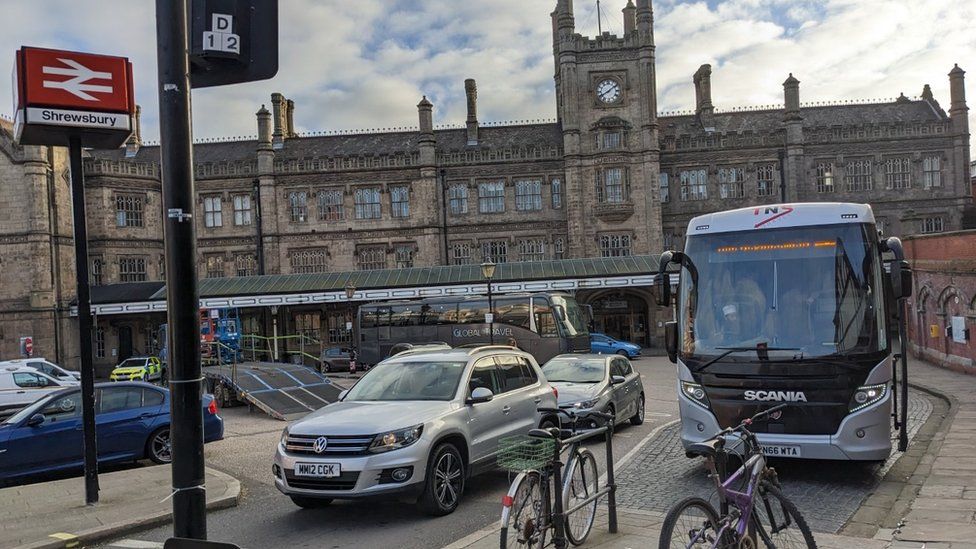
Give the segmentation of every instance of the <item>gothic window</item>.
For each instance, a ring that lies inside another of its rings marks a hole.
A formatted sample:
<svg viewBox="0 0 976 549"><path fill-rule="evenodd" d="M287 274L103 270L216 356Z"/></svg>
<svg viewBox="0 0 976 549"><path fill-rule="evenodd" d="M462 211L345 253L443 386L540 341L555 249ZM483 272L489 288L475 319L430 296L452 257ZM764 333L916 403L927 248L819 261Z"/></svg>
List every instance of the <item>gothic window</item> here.
<svg viewBox="0 0 976 549"><path fill-rule="evenodd" d="M944 219L940 216L936 216L932 217L927 217L922 219L921 226L921 233L936 233L944 231Z"/></svg>
<svg viewBox="0 0 976 549"><path fill-rule="evenodd" d="M829 162L822 162L817 164L816 169L816 188L818 193L830 193L834 192L834 181L833 164Z"/></svg>
<svg viewBox="0 0 976 549"><path fill-rule="evenodd" d="M665 172L660 172L659 175L660 203L668 203L670 200L669 173Z"/></svg>
<svg viewBox="0 0 976 549"><path fill-rule="evenodd" d="M468 213L468 189L467 184L461 183L456 184L452 184L448 190L450 214L454 215L462 215Z"/></svg>
<svg viewBox="0 0 976 549"><path fill-rule="evenodd" d="M206 278L219 278L224 276L224 258L222 254L215 254L205 256L205 262Z"/></svg>
<svg viewBox="0 0 976 549"><path fill-rule="evenodd" d="M242 194L233 196L234 218L234 224L237 226L247 226L251 225L251 196L246 194Z"/></svg>
<svg viewBox="0 0 976 549"><path fill-rule="evenodd" d="M356 219L381 219L381 213L380 188L362 188L356 189L354 197L355 199L355 215Z"/></svg>
<svg viewBox="0 0 976 549"><path fill-rule="evenodd" d="M327 313L328 344L337 345L351 342L351 331L346 328L347 317L345 312L331 312Z"/></svg>
<svg viewBox="0 0 976 549"><path fill-rule="evenodd" d="M876 217L875 219L876 229L882 236L886 234L887 224L887 218L883 217Z"/></svg>
<svg viewBox="0 0 976 549"><path fill-rule="evenodd" d="M290 218L292 223L303 223L307 221L308 217L307 192L305 191L294 191L289 194Z"/></svg>
<svg viewBox="0 0 976 549"><path fill-rule="evenodd" d="M494 240L481 242L482 261L491 261L497 264L500 263L507 263L508 245L508 240Z"/></svg>
<svg viewBox="0 0 976 549"><path fill-rule="evenodd" d="M326 272L326 251L323 249L307 249L292 251L289 256L290 267L292 274L306 274Z"/></svg>
<svg viewBox="0 0 976 549"><path fill-rule="evenodd" d="M552 209L561 209L563 201L563 191L561 179L557 178L551 179Z"/></svg>
<svg viewBox="0 0 976 549"><path fill-rule="evenodd" d="M254 276L257 274L257 264L255 254L250 253L235 254L235 272L237 277Z"/></svg>
<svg viewBox="0 0 976 549"><path fill-rule="evenodd" d="M165 280L166 264L165 254L161 254L158 258L157 262L158 266L159 280Z"/></svg>
<svg viewBox="0 0 976 549"><path fill-rule="evenodd" d="M307 339L318 341L320 334L320 329L321 317L319 313L296 313L294 317L296 333Z"/></svg>
<svg viewBox="0 0 976 549"><path fill-rule="evenodd" d="M222 198L219 196L208 196L204 198L204 214L205 226L208 228L222 227Z"/></svg>
<svg viewBox="0 0 976 549"><path fill-rule="evenodd" d="M492 182L485 182L479 183L478 189L479 195L479 213L500 213L505 211L504 192L504 181L494 181Z"/></svg>
<svg viewBox="0 0 976 549"><path fill-rule="evenodd" d="M666 250L674 250L675 240L675 234L671 231L665 231L663 234L663 248Z"/></svg>
<svg viewBox="0 0 976 549"><path fill-rule="evenodd" d="M600 249L601 257L622 257L631 255L631 234L605 234L600 236Z"/></svg>
<svg viewBox="0 0 976 549"><path fill-rule="evenodd" d="M907 157L886 158L885 165L885 185L886 189L904 189L911 188L911 160Z"/></svg>
<svg viewBox="0 0 976 549"><path fill-rule="evenodd" d="M359 246L356 251L357 255L358 270L375 270L387 268L387 263L386 246L382 245L369 245L367 246Z"/></svg>
<svg viewBox="0 0 976 549"><path fill-rule="evenodd" d="M318 192L318 219L321 221L331 221L329 222L341 221L345 219L343 201L343 191L340 189L326 189Z"/></svg>
<svg viewBox="0 0 976 549"><path fill-rule="evenodd" d="M624 132L620 130L614 130L612 131L606 131L598 132L596 136L597 140L596 145L598 149L607 150L611 150L620 148L624 141Z"/></svg>
<svg viewBox="0 0 976 549"><path fill-rule="evenodd" d="M553 259L560 260L564 259L565 251L565 237L560 236L553 239Z"/></svg>
<svg viewBox="0 0 976 549"><path fill-rule="evenodd" d="M397 218L404 218L409 217L410 213L409 202L409 186L390 186L391 212L392 217Z"/></svg>
<svg viewBox="0 0 976 549"><path fill-rule="evenodd" d="M614 167L610 168L605 168L597 172L596 188L597 196L599 202L612 204L623 203L630 199L630 187L626 169L619 167Z"/></svg>
<svg viewBox="0 0 976 549"><path fill-rule="evenodd" d="M757 196L770 196L773 194L774 184L774 177L776 172L774 164L766 164L757 166Z"/></svg>
<svg viewBox="0 0 976 549"><path fill-rule="evenodd" d="M142 282L147 280L146 263L146 257L141 257L124 256L119 258L119 264L120 282Z"/></svg>
<svg viewBox="0 0 976 549"><path fill-rule="evenodd" d="M520 239L518 242L519 261L540 261L546 259L545 252L545 241L541 238L534 238L532 239Z"/></svg>
<svg viewBox="0 0 976 549"><path fill-rule="evenodd" d="M516 191L516 210L521 211L536 211L542 209L542 201L541 180L518 180L515 185Z"/></svg>
<svg viewBox="0 0 976 549"><path fill-rule="evenodd" d="M105 329L102 327L97 327L95 331L95 358L105 358L106 354L106 346Z"/></svg>
<svg viewBox="0 0 976 549"><path fill-rule="evenodd" d="M871 159L855 159L847 162L845 170L845 178L846 190L850 192L872 191L873 187L873 164Z"/></svg>
<svg viewBox="0 0 976 549"><path fill-rule="evenodd" d="M742 168L732 167L728 168L719 169L720 195L723 199L744 198L744 173Z"/></svg>
<svg viewBox="0 0 976 549"><path fill-rule="evenodd" d="M941 157L937 156L928 156L923 159L923 180L924 188L927 189L939 187L942 187Z"/></svg>
<svg viewBox="0 0 976 549"><path fill-rule="evenodd" d="M119 194L116 197L116 222L118 227L140 227L144 226L144 218L143 213L144 209L145 197L141 195Z"/></svg>
<svg viewBox="0 0 976 549"><path fill-rule="evenodd" d="M414 266L414 258L416 245L413 243L407 243L403 244L397 244L395 247L395 256L396 268L409 268Z"/></svg>
<svg viewBox="0 0 976 549"><path fill-rule="evenodd" d="M690 170L684 170L679 173L681 197L681 201L688 201L707 200L707 173L705 169L694 169Z"/></svg>
<svg viewBox="0 0 976 549"><path fill-rule="evenodd" d="M452 244L451 265L464 265L471 264L472 260L471 255L471 244L468 242L455 242Z"/></svg>
<svg viewBox="0 0 976 549"><path fill-rule="evenodd" d="M91 269L90 273L91 285L95 286L103 284L104 264L104 260L100 257L96 257L91 260Z"/></svg>

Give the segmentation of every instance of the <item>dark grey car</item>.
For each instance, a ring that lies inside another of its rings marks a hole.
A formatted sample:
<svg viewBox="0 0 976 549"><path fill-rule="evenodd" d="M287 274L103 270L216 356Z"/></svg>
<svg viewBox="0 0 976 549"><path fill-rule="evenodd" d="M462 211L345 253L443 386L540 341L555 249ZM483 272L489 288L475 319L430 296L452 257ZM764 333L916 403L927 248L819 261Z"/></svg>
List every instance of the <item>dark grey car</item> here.
<svg viewBox="0 0 976 549"><path fill-rule="evenodd" d="M584 354L564 354L555 357L545 364L542 370L547 379L558 391L558 403L561 408L575 408L581 410L594 410L614 414L617 423L628 420L635 425L643 424L645 409L645 396L641 377L627 358L619 355Z"/></svg>
<svg viewBox="0 0 976 549"><path fill-rule="evenodd" d="M332 347L322 350L320 371L325 372L348 372L350 364L350 349L339 347Z"/></svg>

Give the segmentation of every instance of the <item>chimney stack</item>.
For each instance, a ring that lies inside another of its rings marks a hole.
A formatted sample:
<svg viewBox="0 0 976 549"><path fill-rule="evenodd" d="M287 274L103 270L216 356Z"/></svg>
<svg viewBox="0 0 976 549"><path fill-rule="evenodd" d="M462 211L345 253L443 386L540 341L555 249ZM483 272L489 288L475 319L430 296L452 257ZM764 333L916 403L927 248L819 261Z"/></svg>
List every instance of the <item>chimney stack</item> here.
<svg viewBox="0 0 976 549"><path fill-rule="evenodd" d="M419 126L421 142L433 142L434 140L432 117L432 103L424 95L421 101L417 106L419 117Z"/></svg>
<svg viewBox="0 0 976 549"><path fill-rule="evenodd" d="M126 153L125 154L126 157L135 157L142 144L141 135L141 106L136 105L135 112L133 119L133 132L125 144Z"/></svg>
<svg viewBox="0 0 976 549"><path fill-rule="evenodd" d="M477 95L476 80L468 78L464 81L467 106L467 117L466 121L467 135L467 145L477 145L478 141L479 127L477 117Z"/></svg>
<svg viewBox="0 0 976 549"><path fill-rule="evenodd" d="M285 112L286 108L284 96L278 92L274 92L271 97L272 105L272 118L273 122L272 145L274 149L282 149L285 137Z"/></svg>
<svg viewBox="0 0 976 549"><path fill-rule="evenodd" d="M271 150L272 144L271 114L266 108L264 103L256 114L258 127L258 146L259 150Z"/></svg>
<svg viewBox="0 0 976 549"><path fill-rule="evenodd" d="M624 24L624 35L628 36L636 30L636 8L632 0L628 0L627 5L622 9Z"/></svg>
<svg viewBox="0 0 976 549"><path fill-rule="evenodd" d="M966 102L964 80L965 71L956 64L949 74L950 84L950 113L954 112L964 112L969 110Z"/></svg>
<svg viewBox="0 0 976 549"><path fill-rule="evenodd" d="M286 102L286 128L285 137L288 138L296 137L297 135L294 124L294 111L295 105L293 100L288 99Z"/></svg>
<svg viewBox="0 0 976 549"><path fill-rule="evenodd" d="M714 110L711 99L711 88L710 84L711 68L711 64L702 64L693 77L696 94L696 113L700 115L709 116L713 114Z"/></svg>
<svg viewBox="0 0 976 549"><path fill-rule="evenodd" d="M800 119L799 81L790 72L788 79L783 83L784 91L784 98L786 119L791 120Z"/></svg>

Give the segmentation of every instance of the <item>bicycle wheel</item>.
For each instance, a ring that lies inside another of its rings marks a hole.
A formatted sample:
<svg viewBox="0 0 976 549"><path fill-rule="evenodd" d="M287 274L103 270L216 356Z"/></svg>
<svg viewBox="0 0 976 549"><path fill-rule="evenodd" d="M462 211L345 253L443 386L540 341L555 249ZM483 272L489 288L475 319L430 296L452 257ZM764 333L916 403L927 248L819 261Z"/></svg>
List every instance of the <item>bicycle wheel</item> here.
<svg viewBox="0 0 976 549"><path fill-rule="evenodd" d="M592 453L586 449L580 449L567 472L563 488L563 508L567 511L581 504L588 498L599 491L599 479L596 462ZM594 499L573 512L566 515L566 536L573 545L581 545L589 535L595 519L598 501Z"/></svg>
<svg viewBox="0 0 976 549"><path fill-rule="evenodd" d="M678 549L722 547L722 544L717 544L719 518L717 512L706 500L696 497L689 497L674 505L669 511L663 524L659 542L659 549Z"/></svg>
<svg viewBox="0 0 976 549"><path fill-rule="evenodd" d="M755 532L755 539L757 547L765 547L771 549L816 549L816 544L812 532L794 504L784 496L779 488L765 479L761 484L754 504L750 530Z"/></svg>
<svg viewBox="0 0 976 549"><path fill-rule="evenodd" d="M517 476L503 502L500 537L500 549L519 548L544 548L548 525L545 520L545 496L541 483L541 475L535 471L526 471Z"/></svg>

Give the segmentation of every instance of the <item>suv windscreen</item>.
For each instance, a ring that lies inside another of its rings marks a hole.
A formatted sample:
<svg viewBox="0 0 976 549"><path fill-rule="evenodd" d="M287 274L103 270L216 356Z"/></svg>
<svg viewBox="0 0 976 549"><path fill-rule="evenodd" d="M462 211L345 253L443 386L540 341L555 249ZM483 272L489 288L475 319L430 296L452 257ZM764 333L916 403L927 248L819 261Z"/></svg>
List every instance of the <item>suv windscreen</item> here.
<svg viewBox="0 0 976 549"><path fill-rule="evenodd" d="M119 364L116 368L140 368L146 366L146 359L142 358L137 359L128 359Z"/></svg>
<svg viewBox="0 0 976 549"><path fill-rule="evenodd" d="M542 368L543 372L549 382L596 383L603 381L605 374L605 359L553 358Z"/></svg>
<svg viewBox="0 0 976 549"><path fill-rule="evenodd" d="M413 361L388 361L379 364L370 370L347 394L343 401L398 401L421 400L452 400L456 394L459 383L467 362Z"/></svg>

